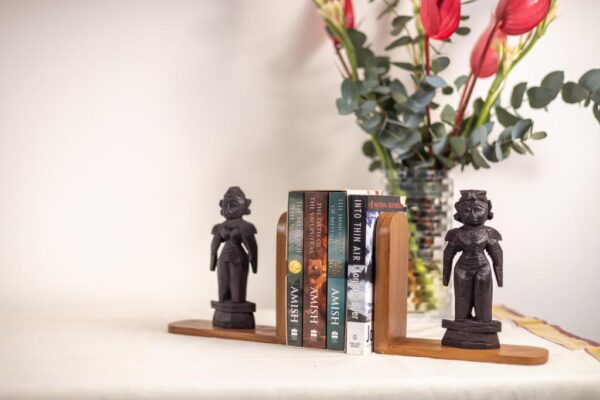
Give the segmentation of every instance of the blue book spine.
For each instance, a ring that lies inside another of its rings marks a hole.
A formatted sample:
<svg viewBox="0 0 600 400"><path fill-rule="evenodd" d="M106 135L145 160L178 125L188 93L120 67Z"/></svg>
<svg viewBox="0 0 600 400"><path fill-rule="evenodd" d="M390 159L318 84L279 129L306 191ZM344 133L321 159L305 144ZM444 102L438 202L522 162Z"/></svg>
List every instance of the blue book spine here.
<svg viewBox="0 0 600 400"><path fill-rule="evenodd" d="M329 192L328 229L327 298L327 349L344 351L345 347L346 298L346 243L347 221L347 197L345 192Z"/></svg>

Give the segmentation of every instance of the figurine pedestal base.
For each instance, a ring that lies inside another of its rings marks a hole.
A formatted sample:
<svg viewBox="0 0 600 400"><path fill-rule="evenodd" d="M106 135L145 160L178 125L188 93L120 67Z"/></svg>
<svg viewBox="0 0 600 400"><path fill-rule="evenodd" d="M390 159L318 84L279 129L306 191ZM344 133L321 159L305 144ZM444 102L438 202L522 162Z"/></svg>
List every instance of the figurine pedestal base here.
<svg viewBox="0 0 600 400"><path fill-rule="evenodd" d="M213 317L213 326L226 329L255 329L254 311L256 310L256 305L251 302L238 303L211 301L211 307L215 309Z"/></svg>
<svg viewBox="0 0 600 400"><path fill-rule="evenodd" d="M481 322L473 320L448 320L444 319L441 326L447 329L445 334L441 341L442 345L466 349L496 349L500 347L498 334L501 330L501 325L500 321Z"/></svg>

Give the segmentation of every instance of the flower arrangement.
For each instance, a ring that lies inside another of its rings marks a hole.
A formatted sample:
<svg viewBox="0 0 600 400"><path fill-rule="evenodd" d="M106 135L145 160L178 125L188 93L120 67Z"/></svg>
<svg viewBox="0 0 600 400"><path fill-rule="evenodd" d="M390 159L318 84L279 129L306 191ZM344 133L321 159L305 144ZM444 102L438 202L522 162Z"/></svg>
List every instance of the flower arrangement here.
<svg viewBox="0 0 600 400"><path fill-rule="evenodd" d="M555 71L546 75L537 86L522 81L512 89L509 104L503 104L500 99L508 76L545 34L557 15L557 0L499 0L488 26L481 34L471 54L469 74L457 77L451 86L441 75L451 60L442 54L441 44L452 41L453 35L469 35L470 29L459 25L470 17L462 13L463 6L476 0L412 0L412 15L399 15L396 10L399 0L384 0L386 7L382 14L393 13L390 35L394 38L385 49L389 55L377 55L369 46L366 35L356 28L352 0L313 0L334 44L343 77L341 96L336 102L339 113L343 115L355 114L358 125L370 136L363 146L363 153L371 158L370 170L382 169L385 173L392 193L400 192L398 170L425 168L444 170L471 165L476 169L490 168L490 164L505 160L513 152L520 154L533 154L529 144L531 140L539 140L548 136L544 131L535 131L533 119L525 117L522 106L526 100L532 109L543 109L560 96L566 103L590 106L596 119L600 122L600 69L591 69L576 81L565 81L564 71ZM486 78L493 78L486 95L472 100L475 84ZM394 76L392 67L410 72L410 85ZM455 90L460 92L458 104L454 106L440 96L451 95ZM409 60L396 60L399 48L405 48Z"/></svg>

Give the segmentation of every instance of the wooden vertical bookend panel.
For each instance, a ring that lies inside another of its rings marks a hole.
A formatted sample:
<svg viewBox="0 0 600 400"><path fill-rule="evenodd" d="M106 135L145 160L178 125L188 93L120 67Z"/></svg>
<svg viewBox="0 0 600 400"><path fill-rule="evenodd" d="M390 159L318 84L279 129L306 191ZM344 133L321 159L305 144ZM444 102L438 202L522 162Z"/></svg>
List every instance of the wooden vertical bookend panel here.
<svg viewBox="0 0 600 400"><path fill-rule="evenodd" d="M537 347L502 344L499 349L477 350L442 346L439 340L406 337L407 307L408 229L406 215L402 213L384 213L378 219L376 233L376 267L374 317L374 352L385 354L424 357L443 359L523 365L538 365L546 363L548 359L547 349Z"/></svg>
<svg viewBox="0 0 600 400"><path fill-rule="evenodd" d="M377 222L375 242L376 260L375 267L376 271L375 286L374 317L374 352L386 354L391 341L398 338L406 338L407 306L408 234L408 223L405 213L382 213Z"/></svg>
<svg viewBox="0 0 600 400"><path fill-rule="evenodd" d="M286 330L286 282L288 266L287 263L287 212L284 212L279 219L277 227L276 252L276 338L278 343L285 344L287 335Z"/></svg>

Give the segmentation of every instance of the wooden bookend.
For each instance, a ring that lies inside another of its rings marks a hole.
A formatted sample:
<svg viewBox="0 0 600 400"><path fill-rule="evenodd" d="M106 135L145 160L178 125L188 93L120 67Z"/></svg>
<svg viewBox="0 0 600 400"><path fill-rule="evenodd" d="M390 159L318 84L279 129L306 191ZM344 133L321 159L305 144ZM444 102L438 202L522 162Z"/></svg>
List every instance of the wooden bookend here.
<svg viewBox="0 0 600 400"><path fill-rule="evenodd" d="M497 349L485 350L464 349L444 346L437 340L406 337L407 307L408 235L408 225L405 213L384 213L378 218L376 233L376 269L374 319L374 349L376 353L469 361L524 365L538 365L546 363L548 359L547 349L532 346L504 345Z"/></svg>
<svg viewBox="0 0 600 400"><path fill-rule="evenodd" d="M208 320L186 320L173 322L168 325L168 332L178 334L250 341L266 343L286 344L286 329L285 325L286 311L286 290L285 281L287 274L286 247L287 217L287 212L281 215L277 224L276 261L276 275L275 279L276 295L276 327L257 325L255 329L225 329L212 326L212 321Z"/></svg>

